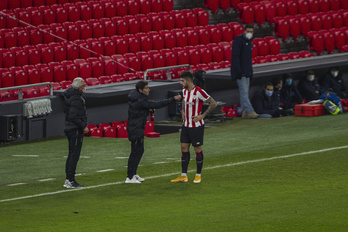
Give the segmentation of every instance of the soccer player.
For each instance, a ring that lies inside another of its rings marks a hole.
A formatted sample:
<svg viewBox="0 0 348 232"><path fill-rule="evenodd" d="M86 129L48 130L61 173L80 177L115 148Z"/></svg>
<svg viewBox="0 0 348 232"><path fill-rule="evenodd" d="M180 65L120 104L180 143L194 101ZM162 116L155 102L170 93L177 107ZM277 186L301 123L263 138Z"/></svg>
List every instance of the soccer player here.
<svg viewBox="0 0 348 232"><path fill-rule="evenodd" d="M182 174L177 178L170 182L188 182L187 171L190 160L190 153L189 151L191 143L194 148L196 155L197 172L193 183L201 183L201 174L203 163L203 154L202 150L204 131L204 118L215 109L217 105L214 99L207 94L204 90L199 87L194 85L193 80L193 76L191 72L184 72L180 75L181 79L180 82L183 87L182 112L182 116L183 124L181 132L181 149L182 155L181 159L182 163ZM204 101L210 104L206 111L202 115L202 110Z"/></svg>

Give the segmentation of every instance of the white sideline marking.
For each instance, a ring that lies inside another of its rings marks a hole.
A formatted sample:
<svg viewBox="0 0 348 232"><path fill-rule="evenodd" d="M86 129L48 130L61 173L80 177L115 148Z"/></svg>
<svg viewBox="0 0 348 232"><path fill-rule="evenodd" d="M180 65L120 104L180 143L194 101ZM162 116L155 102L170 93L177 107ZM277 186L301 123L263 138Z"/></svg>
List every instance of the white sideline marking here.
<svg viewBox="0 0 348 232"><path fill-rule="evenodd" d="M14 157L39 157L39 155L11 155Z"/></svg>
<svg viewBox="0 0 348 232"><path fill-rule="evenodd" d="M8 184L7 186L14 186L25 185L27 183L16 183L12 184Z"/></svg>
<svg viewBox="0 0 348 232"><path fill-rule="evenodd" d="M163 162L156 162L152 164L165 164L169 162L161 161Z"/></svg>
<svg viewBox="0 0 348 232"><path fill-rule="evenodd" d="M116 169L104 169L106 170L101 170L95 172L101 173L106 172L113 171Z"/></svg>
<svg viewBox="0 0 348 232"><path fill-rule="evenodd" d="M49 179L45 179L37 180L40 182L44 182L49 181L56 180L56 178L47 178Z"/></svg>
<svg viewBox="0 0 348 232"><path fill-rule="evenodd" d="M288 158L313 154L336 150L348 148L348 144L347 146L336 147L306 152L292 154L290 155L278 156L253 160L239 162L235 163L232 163L210 167L207 167L204 169L209 170L219 168L235 166L240 165L260 162L273 160L280 159ZM125 183L123 182L125 181L121 181L117 182L109 183L98 185L81 188L77 188L58 191L38 194L31 195L20 197L0 200L0 203L18 200L33 198L52 195L74 191L84 190L87 189L91 189L108 186L113 185L117 185ZM154 176L148 177L144 177L147 179L153 179L170 176L176 175L179 173L177 172L173 173L171 173ZM191 170L187 172L193 172L196 170ZM25 184L23 183L17 183L20 184Z"/></svg>
<svg viewBox="0 0 348 232"><path fill-rule="evenodd" d="M84 158L89 159L91 157L89 156L81 156L78 158ZM64 156L64 158L67 158L69 156Z"/></svg>

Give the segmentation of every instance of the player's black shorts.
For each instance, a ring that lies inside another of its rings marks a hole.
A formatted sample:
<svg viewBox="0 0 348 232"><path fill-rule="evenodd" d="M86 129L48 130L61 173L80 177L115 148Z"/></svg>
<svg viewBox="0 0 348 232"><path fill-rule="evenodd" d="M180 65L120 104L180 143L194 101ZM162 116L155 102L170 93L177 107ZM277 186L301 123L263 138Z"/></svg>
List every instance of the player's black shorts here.
<svg viewBox="0 0 348 232"><path fill-rule="evenodd" d="M204 129L204 125L201 125L203 126L191 128L183 126L182 127L180 141L182 143L191 143L193 147L198 147L203 145Z"/></svg>

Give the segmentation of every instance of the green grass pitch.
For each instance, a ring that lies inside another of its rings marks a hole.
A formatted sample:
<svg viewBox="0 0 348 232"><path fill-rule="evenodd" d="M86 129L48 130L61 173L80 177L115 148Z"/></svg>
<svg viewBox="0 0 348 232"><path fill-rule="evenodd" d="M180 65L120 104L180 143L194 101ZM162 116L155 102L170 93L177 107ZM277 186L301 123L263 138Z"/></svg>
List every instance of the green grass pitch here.
<svg viewBox="0 0 348 232"><path fill-rule="evenodd" d="M0 231L45 231L113 231L209 231L258 231L316 231L347 231L348 179L348 113L336 116L304 117L293 116L268 120L250 120L236 119L222 123L207 123L212 127L206 129L203 149L205 157L201 184L192 183L196 168L194 152L191 148L191 159L188 183L169 183L181 172L179 133L163 135L159 138L145 138L145 152L137 173L147 179L143 184L127 185L123 183L126 177L127 158L130 152L130 142L125 139L93 138L86 137L77 170L80 175L76 179L88 188L76 191L67 190L62 187L65 179L64 168L67 151L67 139L64 137L18 144L0 146Z"/></svg>

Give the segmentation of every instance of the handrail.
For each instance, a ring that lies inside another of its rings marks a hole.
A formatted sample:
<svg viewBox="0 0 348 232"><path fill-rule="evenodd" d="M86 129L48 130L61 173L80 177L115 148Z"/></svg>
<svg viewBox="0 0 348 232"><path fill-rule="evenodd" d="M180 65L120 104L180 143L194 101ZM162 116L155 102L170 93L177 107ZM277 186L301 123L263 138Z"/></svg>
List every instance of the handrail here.
<svg viewBox="0 0 348 232"><path fill-rule="evenodd" d="M191 72L191 66L188 64L184 64L186 65L180 65L164 67L151 69L147 69L144 74L144 80L147 80L147 73L150 72L165 70L167 70L167 80L171 80L171 75L169 71L169 69L173 69L180 68L188 67Z"/></svg>
<svg viewBox="0 0 348 232"><path fill-rule="evenodd" d="M16 86L12 87L0 88L0 91L17 90L18 90L18 100L22 100L23 98L23 94L21 90L22 89L28 88L32 87L43 86L49 85L50 87L50 96L53 96L53 88L51 83L49 82L45 82L43 83L39 83L35 84L25 85Z"/></svg>

